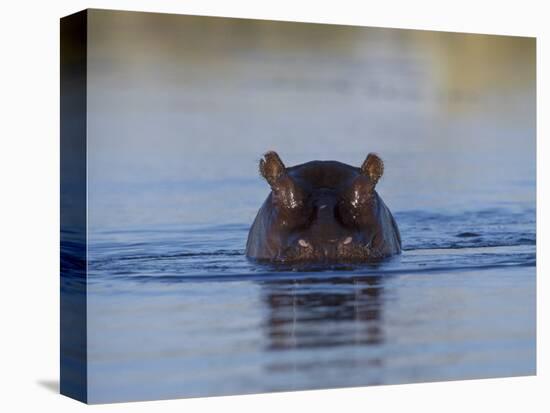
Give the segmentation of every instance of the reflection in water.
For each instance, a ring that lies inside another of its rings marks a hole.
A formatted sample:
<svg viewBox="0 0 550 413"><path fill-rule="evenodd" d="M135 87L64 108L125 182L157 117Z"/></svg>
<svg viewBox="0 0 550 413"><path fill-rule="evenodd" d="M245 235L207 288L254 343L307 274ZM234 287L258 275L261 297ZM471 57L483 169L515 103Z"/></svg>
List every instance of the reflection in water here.
<svg viewBox="0 0 550 413"><path fill-rule="evenodd" d="M263 282L261 292L268 312L265 323L267 350L272 351L306 350L317 349L327 350L337 347L381 346L384 342L383 315L384 296L383 277L376 275L369 276L339 277L323 279L312 278L288 280L278 280ZM382 360L376 352L369 356L353 357L355 353L349 352L345 360L341 358L326 360L319 359L295 361L291 358L269 364L267 369L272 372L281 372L300 369L318 369L327 363L351 367L366 366L382 366Z"/></svg>

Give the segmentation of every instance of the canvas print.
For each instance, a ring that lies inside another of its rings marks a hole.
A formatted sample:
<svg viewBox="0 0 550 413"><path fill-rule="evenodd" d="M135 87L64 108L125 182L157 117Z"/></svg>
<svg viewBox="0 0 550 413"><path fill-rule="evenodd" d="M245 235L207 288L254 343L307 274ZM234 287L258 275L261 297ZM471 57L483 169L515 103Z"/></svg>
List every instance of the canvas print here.
<svg viewBox="0 0 550 413"><path fill-rule="evenodd" d="M535 287L536 271L536 80L535 38L104 10L91 9L61 18L61 393L86 403L101 403L533 375L536 371Z"/></svg>

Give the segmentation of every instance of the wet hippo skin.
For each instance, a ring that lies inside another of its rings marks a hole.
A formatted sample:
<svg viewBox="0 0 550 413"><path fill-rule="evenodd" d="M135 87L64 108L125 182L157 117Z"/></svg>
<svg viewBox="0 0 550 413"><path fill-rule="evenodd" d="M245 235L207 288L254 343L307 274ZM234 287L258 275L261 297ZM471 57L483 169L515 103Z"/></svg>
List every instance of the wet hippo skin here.
<svg viewBox="0 0 550 413"><path fill-rule="evenodd" d="M397 225L390 211L374 188L383 174L384 166L382 160L375 154L369 154L360 168L334 161L314 161L286 168L276 152L271 151L265 154L259 165L260 173L271 187L271 192L261 207L249 231L246 249L246 256L254 260L288 263L297 262L370 262L401 253L401 239Z"/></svg>

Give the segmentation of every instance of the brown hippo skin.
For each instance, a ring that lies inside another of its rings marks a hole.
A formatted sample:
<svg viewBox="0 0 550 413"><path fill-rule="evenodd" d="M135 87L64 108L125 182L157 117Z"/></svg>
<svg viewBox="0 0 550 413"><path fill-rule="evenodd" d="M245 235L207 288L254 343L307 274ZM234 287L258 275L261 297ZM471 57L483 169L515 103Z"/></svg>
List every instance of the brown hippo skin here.
<svg viewBox="0 0 550 413"><path fill-rule="evenodd" d="M261 207L249 231L246 249L246 256L255 260L285 263L302 262L369 262L378 260L401 252L401 239L397 225L390 211L374 188L384 171L383 162L377 155L370 153L360 168L334 161L314 161L286 168L276 152L271 151L265 154L259 165L260 172L271 188L271 192Z"/></svg>

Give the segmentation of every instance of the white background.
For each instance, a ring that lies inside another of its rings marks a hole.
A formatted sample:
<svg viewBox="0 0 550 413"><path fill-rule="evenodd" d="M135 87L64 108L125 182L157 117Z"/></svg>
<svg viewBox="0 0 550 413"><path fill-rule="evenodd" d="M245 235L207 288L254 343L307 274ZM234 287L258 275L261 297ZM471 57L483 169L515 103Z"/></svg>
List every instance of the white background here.
<svg viewBox="0 0 550 413"><path fill-rule="evenodd" d="M49 410L59 412L89 409L100 411L284 411L305 410L327 411L342 410L447 412L484 411L548 411L550 404L548 317L548 259L542 254L548 243L548 183L544 180L550 165L541 161L548 158L548 97L549 93L550 13L545 10L544 1L426 1L333 1L325 4L320 1L256 1L234 0L124 1L120 0L94 1L65 0L55 1L14 1L2 3L0 14L0 140L2 144L0 152L0 261L1 265L0 409L7 412L18 411ZM87 7L286 20L421 29L536 36L538 65L537 224L538 375L534 377L469 381L271 394L264 395L119 404L88 407L57 394L55 388L59 372L59 283L58 279L59 201L59 18Z"/></svg>

